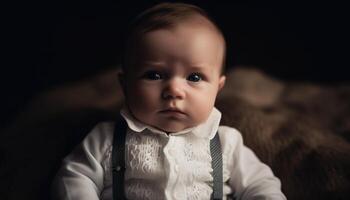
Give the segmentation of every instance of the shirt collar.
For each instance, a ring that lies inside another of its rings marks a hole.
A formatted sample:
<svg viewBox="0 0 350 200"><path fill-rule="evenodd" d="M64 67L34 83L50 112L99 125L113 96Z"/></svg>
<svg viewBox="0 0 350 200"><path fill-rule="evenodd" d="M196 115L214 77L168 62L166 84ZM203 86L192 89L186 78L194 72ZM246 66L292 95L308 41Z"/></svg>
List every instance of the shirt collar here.
<svg viewBox="0 0 350 200"><path fill-rule="evenodd" d="M178 132L174 132L169 134L170 135L178 135L191 133L196 136L201 138L205 138L212 139L217 131L220 123L221 117L221 112L214 107L208 118L205 122L198 125L194 127L188 128ZM166 136L168 136L168 134L163 131L151 126L145 124L134 118L127 107L128 106L123 106L123 107L120 112L122 116L126 121L128 125L129 128L135 132L140 133L141 133L146 129L154 133Z"/></svg>

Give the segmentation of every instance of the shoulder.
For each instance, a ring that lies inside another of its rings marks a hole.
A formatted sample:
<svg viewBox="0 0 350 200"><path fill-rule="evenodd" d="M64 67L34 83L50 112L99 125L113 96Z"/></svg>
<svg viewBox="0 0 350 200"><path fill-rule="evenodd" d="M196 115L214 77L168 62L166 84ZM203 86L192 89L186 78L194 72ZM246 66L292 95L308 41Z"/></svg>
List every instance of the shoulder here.
<svg viewBox="0 0 350 200"><path fill-rule="evenodd" d="M232 127L226 126L219 126L218 133L219 134L221 143L223 147L223 149L225 149L231 153L233 153L234 149L235 149L244 143L240 131Z"/></svg>
<svg viewBox="0 0 350 200"><path fill-rule="evenodd" d="M234 140L240 140L242 139L242 135L241 135L240 131L235 128L227 126L219 126L218 131L218 132L220 136L220 138L222 138Z"/></svg>
<svg viewBox="0 0 350 200"><path fill-rule="evenodd" d="M87 135L82 142L82 147L87 150L92 151L101 152L105 152L108 147L112 145L114 130L115 122L111 121L106 121L104 122L100 122L95 125Z"/></svg>
<svg viewBox="0 0 350 200"><path fill-rule="evenodd" d="M92 129L87 136L87 140L89 138L97 140L107 139L112 139L114 130L115 122L111 121L106 121L104 122L100 122L95 125Z"/></svg>
<svg viewBox="0 0 350 200"><path fill-rule="evenodd" d="M115 123L114 121L103 121L105 122L100 122L96 124L93 128L90 133L93 134L106 135L110 135L108 134L113 133L114 129Z"/></svg>
<svg viewBox="0 0 350 200"><path fill-rule="evenodd" d="M73 160L81 160L82 155L86 155L86 157L91 157L91 156L96 160L100 161L104 158L104 154L105 154L112 144L114 129L115 122L111 121L107 121L109 122L100 122L96 124L86 136L80 144L76 146L73 150L64 160L69 163Z"/></svg>

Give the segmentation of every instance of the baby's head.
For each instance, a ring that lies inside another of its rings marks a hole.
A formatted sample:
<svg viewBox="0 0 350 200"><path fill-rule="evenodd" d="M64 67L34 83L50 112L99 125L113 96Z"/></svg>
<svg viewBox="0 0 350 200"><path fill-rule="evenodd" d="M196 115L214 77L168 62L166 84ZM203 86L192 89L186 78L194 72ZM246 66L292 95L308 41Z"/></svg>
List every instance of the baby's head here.
<svg viewBox="0 0 350 200"><path fill-rule="evenodd" d="M126 41L122 72L120 78L127 105L131 113L137 120L166 132L177 132L187 128L194 127L207 120L213 108L218 91L224 86L226 76L222 75L225 59L225 41L223 35L212 20L199 8L192 5L176 3L163 3L155 6L140 14L133 23Z"/></svg>

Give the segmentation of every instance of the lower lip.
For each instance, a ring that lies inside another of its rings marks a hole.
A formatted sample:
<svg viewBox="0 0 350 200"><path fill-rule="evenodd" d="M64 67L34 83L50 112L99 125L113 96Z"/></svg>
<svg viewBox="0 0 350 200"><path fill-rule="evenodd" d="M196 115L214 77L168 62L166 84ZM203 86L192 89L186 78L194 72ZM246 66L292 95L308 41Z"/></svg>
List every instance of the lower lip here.
<svg viewBox="0 0 350 200"><path fill-rule="evenodd" d="M177 111L168 110L164 111L161 111L160 113L168 115L182 116L186 115L184 113Z"/></svg>

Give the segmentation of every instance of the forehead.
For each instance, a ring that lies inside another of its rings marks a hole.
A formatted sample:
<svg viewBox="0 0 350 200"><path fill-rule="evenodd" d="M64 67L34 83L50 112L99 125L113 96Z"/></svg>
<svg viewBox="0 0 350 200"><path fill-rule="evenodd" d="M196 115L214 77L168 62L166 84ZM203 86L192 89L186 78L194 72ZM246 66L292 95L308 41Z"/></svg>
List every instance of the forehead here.
<svg viewBox="0 0 350 200"><path fill-rule="evenodd" d="M225 46L223 37L218 32L212 24L201 19L193 19L176 25L176 26L169 28L159 29L145 33L139 38L137 43L134 47L134 51L135 55L133 60L136 62L145 62L149 61L154 62L181 62L188 65L205 65L213 67L220 68L222 64Z"/></svg>

